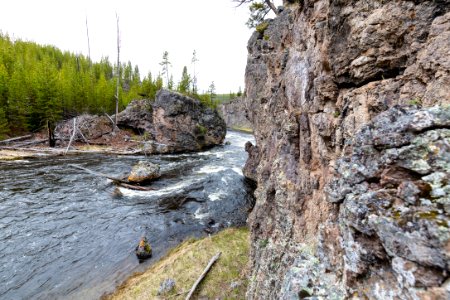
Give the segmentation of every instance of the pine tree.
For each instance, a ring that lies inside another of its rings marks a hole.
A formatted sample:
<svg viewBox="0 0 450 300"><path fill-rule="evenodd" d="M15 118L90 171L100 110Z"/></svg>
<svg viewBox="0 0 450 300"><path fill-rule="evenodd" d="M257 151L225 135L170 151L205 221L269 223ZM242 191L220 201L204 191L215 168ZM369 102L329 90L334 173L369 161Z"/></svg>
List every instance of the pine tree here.
<svg viewBox="0 0 450 300"><path fill-rule="evenodd" d="M178 85L177 90L178 92L186 94L187 93L190 91L191 78L189 74L188 73L187 68L188 67L184 66L182 73L181 79Z"/></svg>
<svg viewBox="0 0 450 300"><path fill-rule="evenodd" d="M217 105L214 102L216 96L215 91L215 85L214 81L212 81L209 87L208 94L209 92L210 98L210 105L211 107L215 107Z"/></svg>

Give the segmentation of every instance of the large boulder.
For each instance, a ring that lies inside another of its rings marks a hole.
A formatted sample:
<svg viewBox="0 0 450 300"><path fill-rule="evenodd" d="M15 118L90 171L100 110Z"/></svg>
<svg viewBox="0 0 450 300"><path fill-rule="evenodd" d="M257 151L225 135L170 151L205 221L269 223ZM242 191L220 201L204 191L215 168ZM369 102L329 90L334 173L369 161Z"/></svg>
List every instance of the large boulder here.
<svg viewBox="0 0 450 300"><path fill-rule="evenodd" d="M196 151L208 147L222 143L226 134L226 124L216 111L203 105L200 101L194 99L172 91L164 90L160 90L157 95L155 103L153 103L153 125L152 134L153 138L156 143L166 145L166 147L159 147L167 152L171 152Z"/></svg>
<svg viewBox="0 0 450 300"><path fill-rule="evenodd" d="M147 161L139 161L132 169L128 178L128 181L136 183L139 183L149 181L156 179L160 177L160 166L157 164L152 163Z"/></svg>
<svg viewBox="0 0 450 300"><path fill-rule="evenodd" d="M118 114L117 122L119 127L123 128L132 129L135 133L140 134L151 131L153 125L152 118L152 106L150 100L145 99L141 100L135 100L130 103L123 111Z"/></svg>

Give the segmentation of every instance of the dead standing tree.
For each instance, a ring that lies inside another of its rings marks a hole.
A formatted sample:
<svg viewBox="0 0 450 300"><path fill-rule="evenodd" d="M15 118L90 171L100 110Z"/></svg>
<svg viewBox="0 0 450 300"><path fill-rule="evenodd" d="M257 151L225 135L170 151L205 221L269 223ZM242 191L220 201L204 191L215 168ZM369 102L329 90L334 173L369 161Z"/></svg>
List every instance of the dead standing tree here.
<svg viewBox="0 0 450 300"><path fill-rule="evenodd" d="M119 22L119 18L116 12L117 30L117 72L116 70L117 80L116 90L115 101L115 122L114 131L117 126L118 119L119 96L120 75L120 39Z"/></svg>

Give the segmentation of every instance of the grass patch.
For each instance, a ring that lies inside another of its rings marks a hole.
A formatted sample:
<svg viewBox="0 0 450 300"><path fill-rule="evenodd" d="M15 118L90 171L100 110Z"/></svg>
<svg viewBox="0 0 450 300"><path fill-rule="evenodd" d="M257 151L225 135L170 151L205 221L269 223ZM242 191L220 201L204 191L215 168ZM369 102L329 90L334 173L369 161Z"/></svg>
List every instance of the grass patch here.
<svg viewBox="0 0 450 300"><path fill-rule="evenodd" d="M231 129L234 130L246 133L251 133L251 134L253 133L253 129L251 128L240 126L232 126Z"/></svg>
<svg viewBox="0 0 450 300"><path fill-rule="evenodd" d="M194 299L200 298L217 299L244 299L248 281L245 273L248 261L250 241L248 228L231 228L223 231L213 236L198 240L190 239L171 250L160 260L143 273L129 279L112 295L105 297L105 299L184 299L192 286L207 265L210 259L218 252L222 252L221 256L211 269L197 289ZM171 291L164 295L157 295L160 284L167 278L175 279L175 288ZM232 283L238 287L232 287Z"/></svg>

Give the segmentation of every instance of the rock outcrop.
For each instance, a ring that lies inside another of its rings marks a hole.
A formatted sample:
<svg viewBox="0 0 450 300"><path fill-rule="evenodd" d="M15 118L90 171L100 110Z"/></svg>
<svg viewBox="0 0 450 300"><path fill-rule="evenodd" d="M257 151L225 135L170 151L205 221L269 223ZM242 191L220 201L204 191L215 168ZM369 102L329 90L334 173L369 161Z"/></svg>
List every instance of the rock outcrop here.
<svg viewBox="0 0 450 300"><path fill-rule="evenodd" d="M269 21L266 30L254 33L248 44L249 52L246 73L246 106L253 125L257 146L246 146L251 157L244 172L257 181L256 204L249 218L252 235L252 272L247 297L251 299L295 299L313 296L328 299L358 298L383 299L448 299L450 294L449 269L450 245L448 199L450 164L449 134L450 74L450 4L446 1L351 1L305 0L301 1L285 1L285 7L276 19Z"/></svg>
<svg viewBox="0 0 450 300"><path fill-rule="evenodd" d="M252 125L247 116L248 115L244 100L242 97L237 97L229 102L221 104L219 107L221 115L226 123L228 128L239 130L252 131Z"/></svg>
<svg viewBox="0 0 450 300"><path fill-rule="evenodd" d="M152 105L153 109L153 127L151 131L154 142L165 145L168 152L196 151L208 147L222 143L226 134L226 124L216 111L203 105L200 101L194 99L177 93L166 90L161 90L157 93L156 100Z"/></svg>

